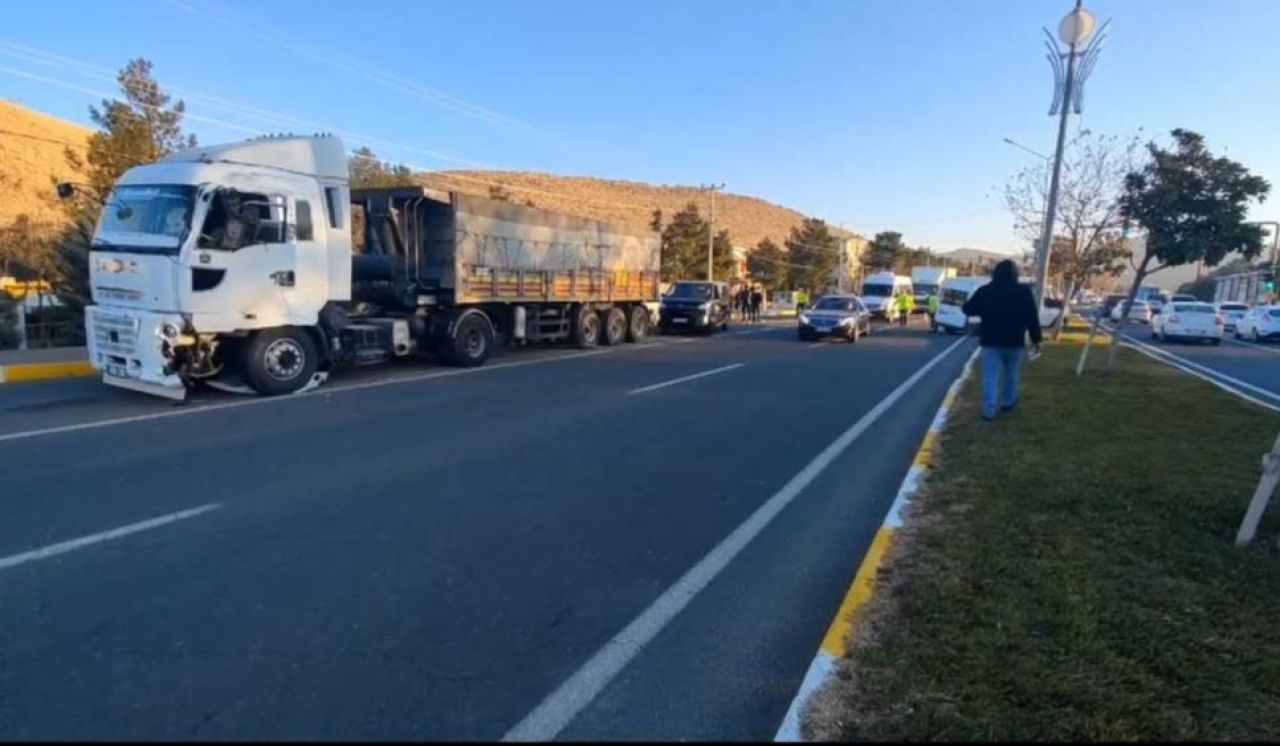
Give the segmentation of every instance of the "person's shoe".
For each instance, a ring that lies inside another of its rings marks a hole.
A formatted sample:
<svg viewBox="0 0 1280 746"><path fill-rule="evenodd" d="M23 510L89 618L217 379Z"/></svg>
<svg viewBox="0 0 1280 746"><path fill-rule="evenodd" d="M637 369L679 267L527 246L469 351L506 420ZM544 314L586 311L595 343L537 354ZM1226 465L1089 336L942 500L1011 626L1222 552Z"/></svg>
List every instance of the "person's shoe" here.
<svg viewBox="0 0 1280 746"><path fill-rule="evenodd" d="M1010 413L1014 411L1016 404L1014 405L1005 405L1001 407L1001 411L1008 413Z"/></svg>

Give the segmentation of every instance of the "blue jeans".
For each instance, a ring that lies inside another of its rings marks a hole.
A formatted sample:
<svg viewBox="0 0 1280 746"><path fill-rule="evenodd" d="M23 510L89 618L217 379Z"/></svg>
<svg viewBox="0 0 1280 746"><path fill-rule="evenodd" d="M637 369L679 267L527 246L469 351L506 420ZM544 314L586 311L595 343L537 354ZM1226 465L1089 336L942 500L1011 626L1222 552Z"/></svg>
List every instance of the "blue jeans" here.
<svg viewBox="0 0 1280 746"><path fill-rule="evenodd" d="M982 403L983 415L988 418L995 417L998 404L1011 409L1017 402L1021 366L1024 356L1024 348L982 347ZM1003 373L1003 392L999 391Z"/></svg>

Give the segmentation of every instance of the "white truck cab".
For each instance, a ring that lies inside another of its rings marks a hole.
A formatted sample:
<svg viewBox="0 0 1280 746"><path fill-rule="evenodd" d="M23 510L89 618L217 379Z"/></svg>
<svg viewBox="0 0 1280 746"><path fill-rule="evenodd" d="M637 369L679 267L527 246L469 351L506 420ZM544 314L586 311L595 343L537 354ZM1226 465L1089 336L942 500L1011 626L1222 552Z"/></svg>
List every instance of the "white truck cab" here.
<svg viewBox="0 0 1280 746"><path fill-rule="evenodd" d="M94 304L85 309L90 362L111 384L177 398L184 396L187 380L215 376L221 367L219 349L258 330L281 330L261 341L260 370L250 371L258 388L298 387L317 382L318 357L324 341L314 333L327 302L350 300L351 266L350 208L346 155L340 139L329 137L263 138L216 147L188 149L125 172L109 197L91 244L89 275Z"/></svg>

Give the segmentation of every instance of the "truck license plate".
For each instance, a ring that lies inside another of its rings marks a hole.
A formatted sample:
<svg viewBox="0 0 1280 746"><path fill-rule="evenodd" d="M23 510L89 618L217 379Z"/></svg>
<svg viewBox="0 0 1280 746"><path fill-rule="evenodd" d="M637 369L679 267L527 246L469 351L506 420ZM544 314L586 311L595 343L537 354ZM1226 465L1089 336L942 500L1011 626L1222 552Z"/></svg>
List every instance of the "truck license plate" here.
<svg viewBox="0 0 1280 746"><path fill-rule="evenodd" d="M688 318L675 317L677 318L672 318L672 323L679 324L683 324L688 323Z"/></svg>
<svg viewBox="0 0 1280 746"><path fill-rule="evenodd" d="M106 367L106 373L112 376L122 378L127 378L128 376L126 368L122 365L108 364Z"/></svg>

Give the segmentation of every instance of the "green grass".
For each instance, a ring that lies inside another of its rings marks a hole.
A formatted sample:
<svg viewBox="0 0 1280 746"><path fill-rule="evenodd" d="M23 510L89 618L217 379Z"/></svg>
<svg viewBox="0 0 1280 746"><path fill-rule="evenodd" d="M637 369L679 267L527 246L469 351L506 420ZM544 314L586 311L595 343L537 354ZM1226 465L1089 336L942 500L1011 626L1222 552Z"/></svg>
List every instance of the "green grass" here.
<svg viewBox="0 0 1280 746"><path fill-rule="evenodd" d="M942 460L881 576L878 590L833 683L817 697L805 724L808 736L825 740L986 740L1279 739L1280 735L1280 555L1275 542L1280 504L1272 507L1255 546L1237 551L1234 533L1258 478L1260 458L1280 430L1280 417L1125 349L1114 376L1073 377L1078 345L1050 345L1042 359L1028 365L1019 412L990 424L979 420L977 376L964 387L942 442Z"/></svg>

